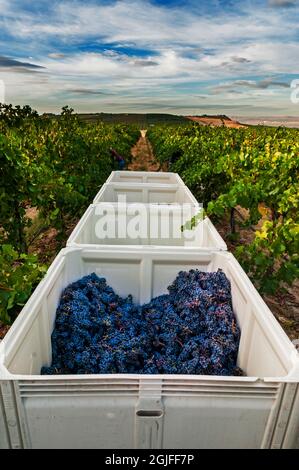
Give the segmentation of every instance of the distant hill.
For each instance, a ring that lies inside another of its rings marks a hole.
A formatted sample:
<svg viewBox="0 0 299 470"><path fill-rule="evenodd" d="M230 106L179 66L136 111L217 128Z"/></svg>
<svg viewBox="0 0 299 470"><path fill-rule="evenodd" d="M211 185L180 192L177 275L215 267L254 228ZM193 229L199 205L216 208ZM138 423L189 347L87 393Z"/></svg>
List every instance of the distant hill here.
<svg viewBox="0 0 299 470"><path fill-rule="evenodd" d="M152 125L169 124L187 124L191 121L197 122L200 125L218 127L222 126L236 128L247 127L235 120L225 115L202 115L186 116L162 113L85 113L79 113L78 116L81 121L92 123L101 121L107 123L115 124L119 123L128 124L134 124L146 128ZM45 113L43 117L52 117L56 115L50 113Z"/></svg>
<svg viewBox="0 0 299 470"><path fill-rule="evenodd" d="M77 114L81 120L87 122L93 122L102 121L106 123L116 123L135 124L146 127L157 124L185 124L190 121L184 116L172 115L173 114L153 113L144 114L134 113L121 113L117 114L111 113L106 113L82 114Z"/></svg>

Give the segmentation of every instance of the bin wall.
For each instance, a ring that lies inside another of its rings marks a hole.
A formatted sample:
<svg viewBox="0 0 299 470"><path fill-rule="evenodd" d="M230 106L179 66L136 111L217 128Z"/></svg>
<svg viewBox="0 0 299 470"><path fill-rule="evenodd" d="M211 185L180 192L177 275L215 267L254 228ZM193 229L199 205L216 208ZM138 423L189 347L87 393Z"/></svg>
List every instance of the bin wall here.
<svg viewBox="0 0 299 470"><path fill-rule="evenodd" d="M217 448L288 448L285 436L292 433L291 425L292 415L286 400L288 384L263 384L257 380L242 384L231 381L178 378L148 378L124 378L110 379L106 377L95 379L83 379L23 380L17 382L1 381L1 390L6 389L6 423L0 423L0 448L94 448L115 449L144 448L148 449L187 448L210 449ZM292 438L292 449L296 444Z"/></svg>

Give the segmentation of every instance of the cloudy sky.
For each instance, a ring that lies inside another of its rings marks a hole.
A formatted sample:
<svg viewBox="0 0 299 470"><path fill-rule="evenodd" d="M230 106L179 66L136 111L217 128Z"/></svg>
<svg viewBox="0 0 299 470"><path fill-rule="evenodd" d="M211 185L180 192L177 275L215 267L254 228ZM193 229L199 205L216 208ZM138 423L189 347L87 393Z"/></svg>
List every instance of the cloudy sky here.
<svg viewBox="0 0 299 470"><path fill-rule="evenodd" d="M168 112L180 114L224 113L237 116L299 115L299 104L292 104L290 84L293 79L299 79L299 0L191 0L183 2L172 0L61 0L0 0L0 78L5 84L5 102L31 105L40 112L49 111L56 112L67 103L79 112Z"/></svg>

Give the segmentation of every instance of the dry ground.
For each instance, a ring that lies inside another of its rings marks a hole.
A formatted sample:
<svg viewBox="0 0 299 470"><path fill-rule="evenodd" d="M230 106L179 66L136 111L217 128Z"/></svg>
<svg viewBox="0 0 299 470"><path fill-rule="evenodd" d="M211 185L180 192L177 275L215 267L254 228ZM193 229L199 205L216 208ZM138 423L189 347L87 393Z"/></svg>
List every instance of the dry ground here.
<svg viewBox="0 0 299 470"><path fill-rule="evenodd" d="M189 116L185 116L189 119L207 126L217 127L226 126L224 127L235 128L239 128L246 127L246 126L233 119L216 117L203 117Z"/></svg>
<svg viewBox="0 0 299 470"><path fill-rule="evenodd" d="M141 135L138 141L131 151L132 155L132 161L128 168L129 170L134 171L160 171L160 166L155 159L153 152L152 147L146 136L146 130L141 130Z"/></svg>

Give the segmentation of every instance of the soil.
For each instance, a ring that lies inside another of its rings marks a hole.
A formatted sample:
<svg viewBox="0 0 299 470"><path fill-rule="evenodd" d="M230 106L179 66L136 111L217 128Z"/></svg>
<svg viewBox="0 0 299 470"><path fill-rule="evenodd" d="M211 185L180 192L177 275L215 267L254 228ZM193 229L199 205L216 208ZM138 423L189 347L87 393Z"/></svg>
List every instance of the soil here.
<svg viewBox="0 0 299 470"><path fill-rule="evenodd" d="M233 128L237 128L248 127L244 125L235 120L229 119L230 118L210 117L202 117L190 116L186 116L187 118L191 120L207 126L218 127L224 126L226 127Z"/></svg>
<svg viewBox="0 0 299 470"><path fill-rule="evenodd" d="M38 213L38 209L35 207L29 207L29 205L26 209L26 217L29 219L33 220L37 217Z"/></svg>
<svg viewBox="0 0 299 470"><path fill-rule="evenodd" d="M43 263L50 263L55 255L59 249L60 244L57 239L58 231L54 228L50 228L41 233L40 236L30 245L29 252L37 254L40 262Z"/></svg>
<svg viewBox="0 0 299 470"><path fill-rule="evenodd" d="M160 165L155 159L152 147L146 136L146 130L141 130L141 135L138 141L131 151L132 157L132 161L128 167L128 170L135 171L160 171L161 169Z"/></svg>
<svg viewBox="0 0 299 470"><path fill-rule="evenodd" d="M65 235L62 239L58 235L58 231L54 228L49 228L45 230L34 240L29 249L29 252L37 254L40 262L46 264L50 264L61 249L65 247L66 241L75 227L79 220L80 219L72 219L67 223Z"/></svg>
<svg viewBox="0 0 299 470"><path fill-rule="evenodd" d="M1 321L0 324L0 340L4 338L5 335L8 331L10 327L9 325L4 325Z"/></svg>

